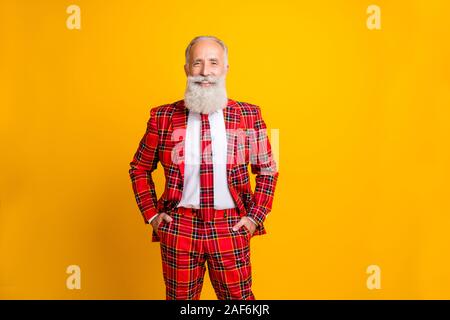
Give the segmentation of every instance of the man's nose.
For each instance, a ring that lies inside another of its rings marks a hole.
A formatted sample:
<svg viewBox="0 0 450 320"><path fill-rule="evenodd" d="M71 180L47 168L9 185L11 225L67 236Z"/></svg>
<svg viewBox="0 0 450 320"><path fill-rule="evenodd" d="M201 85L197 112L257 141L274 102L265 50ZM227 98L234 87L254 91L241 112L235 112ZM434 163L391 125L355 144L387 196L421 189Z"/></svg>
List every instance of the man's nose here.
<svg viewBox="0 0 450 320"><path fill-rule="evenodd" d="M203 64L203 66L201 70L201 76L206 76L210 75L210 71L209 67L205 64Z"/></svg>

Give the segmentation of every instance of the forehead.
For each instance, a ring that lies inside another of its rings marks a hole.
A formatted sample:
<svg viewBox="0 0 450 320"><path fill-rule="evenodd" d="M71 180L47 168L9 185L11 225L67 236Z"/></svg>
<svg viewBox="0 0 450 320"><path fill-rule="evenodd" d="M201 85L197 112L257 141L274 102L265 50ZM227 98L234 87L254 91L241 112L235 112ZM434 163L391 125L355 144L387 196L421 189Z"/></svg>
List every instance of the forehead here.
<svg viewBox="0 0 450 320"><path fill-rule="evenodd" d="M205 39L206 40L201 40L195 43L191 48L190 52L190 56L192 60L199 59L213 58L222 59L224 54L224 50L220 44L213 40Z"/></svg>

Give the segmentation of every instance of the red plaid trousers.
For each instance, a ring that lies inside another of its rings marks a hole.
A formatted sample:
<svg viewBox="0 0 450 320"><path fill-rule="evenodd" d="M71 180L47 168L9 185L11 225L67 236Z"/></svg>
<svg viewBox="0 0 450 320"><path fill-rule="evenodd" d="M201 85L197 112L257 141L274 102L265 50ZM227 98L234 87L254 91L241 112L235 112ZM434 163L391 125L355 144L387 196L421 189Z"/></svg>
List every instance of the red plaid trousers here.
<svg viewBox="0 0 450 320"><path fill-rule="evenodd" d="M179 207L168 214L174 219L170 222L162 221L159 225L157 231L160 239L163 273L166 289L166 300L176 299L199 300L201 292L207 263L209 276L218 300L255 300L251 287L252 283L250 255L250 240L252 236L249 230L243 225L237 232L231 229L241 218L236 209L215 210L211 220L205 221L199 217L203 216L200 209L191 209Z"/></svg>

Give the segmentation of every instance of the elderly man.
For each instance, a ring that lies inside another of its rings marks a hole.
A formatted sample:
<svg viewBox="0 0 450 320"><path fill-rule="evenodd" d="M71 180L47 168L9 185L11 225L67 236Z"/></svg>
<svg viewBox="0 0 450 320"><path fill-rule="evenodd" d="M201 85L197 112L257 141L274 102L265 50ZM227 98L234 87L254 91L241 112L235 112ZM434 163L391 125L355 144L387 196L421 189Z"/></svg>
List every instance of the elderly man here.
<svg viewBox="0 0 450 320"><path fill-rule="evenodd" d="M212 36L199 36L190 41L185 53L186 61L184 68L188 80L183 100L152 108L145 133L131 163L129 172L136 200L145 222L153 225L152 242L160 242L164 279L166 287L166 299L199 299L207 263L210 278L218 299L253 300L250 254L250 240L252 236L266 234L263 223L271 209L278 175L260 108L252 104L229 99L226 92L225 77L229 68L227 46L219 39ZM151 174L156 168L159 161L162 165L166 177L164 193L158 200ZM248 169L250 163L252 173L256 175L256 184L254 193L251 188Z"/></svg>

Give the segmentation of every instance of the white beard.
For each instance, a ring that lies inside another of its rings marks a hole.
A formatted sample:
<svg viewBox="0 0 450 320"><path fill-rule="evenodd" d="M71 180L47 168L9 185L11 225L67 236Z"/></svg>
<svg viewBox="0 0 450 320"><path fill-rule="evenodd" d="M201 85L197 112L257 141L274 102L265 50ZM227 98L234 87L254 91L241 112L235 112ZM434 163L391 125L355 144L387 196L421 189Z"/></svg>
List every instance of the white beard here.
<svg viewBox="0 0 450 320"><path fill-rule="evenodd" d="M187 76L187 83L184 98L185 105L189 110L200 113L208 114L226 107L228 102L228 99L225 84L225 75L219 77L207 76L206 77L200 76ZM212 84L207 87L203 87L196 83L204 80L208 81Z"/></svg>

